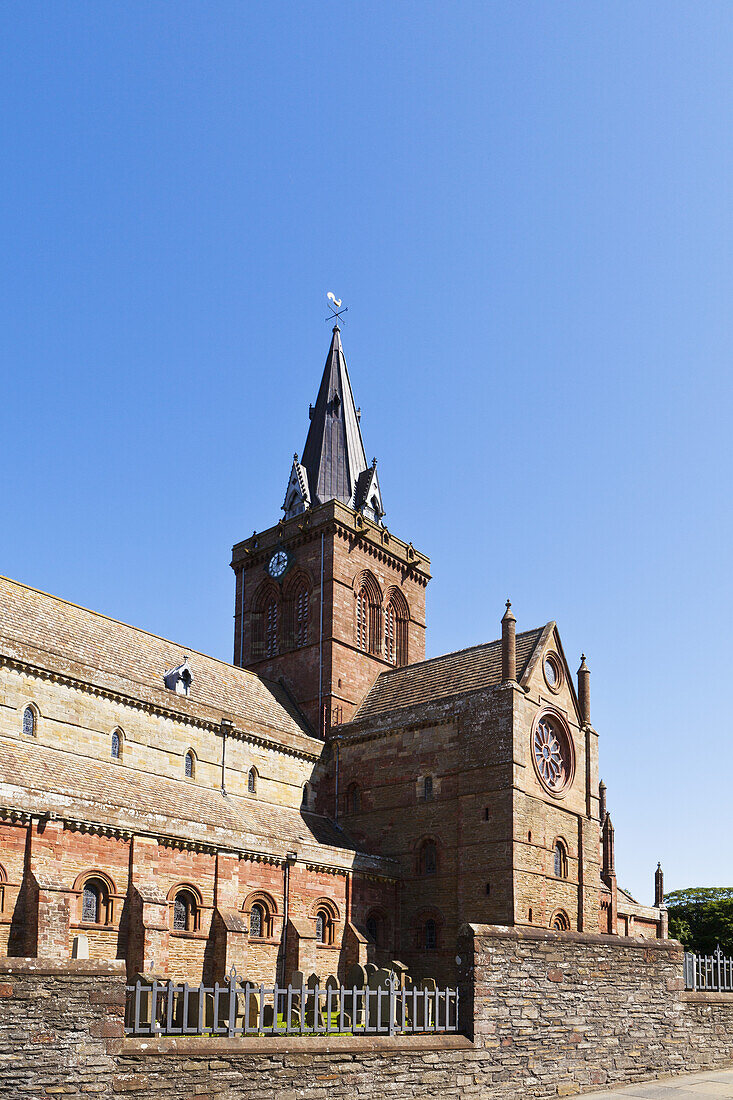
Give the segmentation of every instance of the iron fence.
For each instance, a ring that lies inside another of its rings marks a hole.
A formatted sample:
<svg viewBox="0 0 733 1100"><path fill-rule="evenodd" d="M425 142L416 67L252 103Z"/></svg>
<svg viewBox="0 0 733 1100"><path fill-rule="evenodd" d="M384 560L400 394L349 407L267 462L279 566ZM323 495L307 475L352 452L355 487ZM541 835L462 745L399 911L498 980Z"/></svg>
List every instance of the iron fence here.
<svg viewBox="0 0 733 1100"><path fill-rule="evenodd" d="M233 967L226 983L211 985L139 980L127 986L125 1033L137 1036L193 1036L354 1035L401 1035L458 1031L458 988L402 987L394 976L378 988L348 988L336 985L305 987L256 985L241 980Z"/></svg>
<svg viewBox="0 0 733 1100"><path fill-rule="evenodd" d="M733 958L724 956L719 945L713 955L708 956L685 952L684 957L684 972L685 988L690 991L733 992Z"/></svg>

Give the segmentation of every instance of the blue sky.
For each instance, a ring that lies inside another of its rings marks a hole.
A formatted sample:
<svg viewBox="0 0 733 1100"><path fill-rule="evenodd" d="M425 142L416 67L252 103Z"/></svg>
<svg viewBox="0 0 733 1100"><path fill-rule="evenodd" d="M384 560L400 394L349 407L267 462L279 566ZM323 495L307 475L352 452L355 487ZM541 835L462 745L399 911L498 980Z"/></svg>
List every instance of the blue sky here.
<svg viewBox="0 0 733 1100"><path fill-rule="evenodd" d="M556 618L574 671L583 648L592 671L592 707L616 831L619 880L642 901L651 901L653 870L661 858L668 888L733 882L727 830L730 798L731 448L733 301L733 9L726 3L348 3L339 5L200 2L48 5L26 1L0 9L0 201L2 385L0 572L218 656L231 657L233 594L231 544L278 519L293 452L302 448L329 340L324 293L332 289L350 306L343 336L369 457L377 454L389 528L432 556L434 578L428 592L430 655L495 638L506 597L511 595L520 630Z"/></svg>

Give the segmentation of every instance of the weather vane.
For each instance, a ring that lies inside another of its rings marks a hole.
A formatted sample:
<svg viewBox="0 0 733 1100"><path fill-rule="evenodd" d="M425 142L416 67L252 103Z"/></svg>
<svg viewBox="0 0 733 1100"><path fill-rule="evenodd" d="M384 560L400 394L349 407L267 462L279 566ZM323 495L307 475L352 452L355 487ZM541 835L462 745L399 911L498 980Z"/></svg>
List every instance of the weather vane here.
<svg viewBox="0 0 733 1100"><path fill-rule="evenodd" d="M341 308L342 306L342 300L336 298L333 292L329 291L326 296L328 300L331 315L324 320L328 321L335 320L337 324L343 314L348 311L348 307Z"/></svg>

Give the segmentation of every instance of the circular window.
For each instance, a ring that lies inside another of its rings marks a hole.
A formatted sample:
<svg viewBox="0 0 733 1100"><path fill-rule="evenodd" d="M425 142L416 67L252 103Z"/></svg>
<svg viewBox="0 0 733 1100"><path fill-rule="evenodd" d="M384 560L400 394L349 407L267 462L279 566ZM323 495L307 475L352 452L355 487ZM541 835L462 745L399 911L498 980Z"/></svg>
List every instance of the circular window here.
<svg viewBox="0 0 733 1100"><path fill-rule="evenodd" d="M544 713L537 722L532 739L532 755L535 769L543 785L553 794L559 794L572 780L574 765L572 742L559 716Z"/></svg>
<svg viewBox="0 0 733 1100"><path fill-rule="evenodd" d="M548 687L554 692L558 691L562 682L562 670L559 660L556 655L552 653L548 653L545 657L543 666L544 676Z"/></svg>

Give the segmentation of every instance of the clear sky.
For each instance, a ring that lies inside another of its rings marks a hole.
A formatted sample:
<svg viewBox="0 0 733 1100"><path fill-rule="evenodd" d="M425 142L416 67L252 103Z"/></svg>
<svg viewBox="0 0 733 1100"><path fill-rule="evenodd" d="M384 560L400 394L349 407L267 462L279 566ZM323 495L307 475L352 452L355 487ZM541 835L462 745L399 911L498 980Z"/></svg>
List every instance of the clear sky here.
<svg viewBox="0 0 733 1100"><path fill-rule="evenodd" d="M369 456L377 455L389 528L432 557L428 645L432 655L497 637L505 599L511 596L520 630L556 618L574 672L584 649L592 672L592 712L615 826L620 883L649 903L656 861L663 861L667 888L733 882L729 829L733 756L728 693L731 688L731 347L733 339L733 9L728 2L580 2L159 3L24 3L0 7L0 202L2 385L0 572L220 657L231 658L233 597L231 544L278 519L294 450L301 451L329 340L325 292L332 289L349 307L343 338Z"/></svg>

